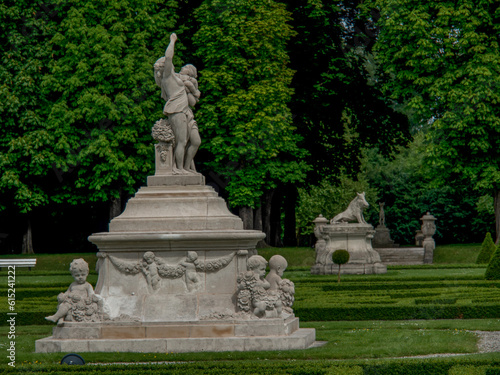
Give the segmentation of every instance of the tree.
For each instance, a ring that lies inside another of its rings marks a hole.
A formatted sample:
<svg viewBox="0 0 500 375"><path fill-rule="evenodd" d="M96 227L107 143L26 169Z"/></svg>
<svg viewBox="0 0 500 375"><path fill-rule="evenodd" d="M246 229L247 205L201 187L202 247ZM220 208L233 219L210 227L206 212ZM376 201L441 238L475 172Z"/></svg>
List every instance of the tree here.
<svg viewBox="0 0 500 375"><path fill-rule="evenodd" d="M291 114L288 107L293 91L290 87L293 71L288 67L289 61L286 45L294 33L289 25L290 15L282 4L267 0L229 0L225 1L207 0L194 13L200 27L193 37L197 55L202 60L203 68L200 72L200 85L203 89L199 108L196 115L202 129L203 142L201 148L206 150L212 155L207 165L224 183L230 206L239 208L246 228L254 228L253 210L268 202L278 187L303 181L309 168L302 159L306 152L297 147L298 137L292 124ZM263 217L263 221L268 222L270 218Z"/></svg>
<svg viewBox="0 0 500 375"><path fill-rule="evenodd" d="M500 280L500 246L497 246L496 250L493 255L489 263L485 273L485 279L490 280Z"/></svg>
<svg viewBox="0 0 500 375"><path fill-rule="evenodd" d="M50 16L38 17L32 7L22 3L21 7L2 8L2 15L7 21L9 40L15 47L2 51L10 70L2 68L0 72L6 79L2 94L5 99L2 109L7 126L2 128L3 133L0 155L0 189L12 197L14 204L20 212L28 213L51 202L63 205L102 201L110 201L110 213L120 213L121 197L132 192L152 169L153 151L150 130L153 123L161 114L161 98L152 76L152 67L156 59L162 56L168 41L167 29L174 29L176 1L141 0L94 2L75 0L66 1L58 0L52 5ZM25 15L24 22L35 30L30 37L23 40L24 25L15 27L22 15L30 12L36 16Z"/></svg>
<svg viewBox="0 0 500 375"><path fill-rule="evenodd" d="M481 193L468 186L457 184L448 184L443 181L433 181L433 172L428 165L424 163L426 146L425 135L421 132L415 135L414 140L405 147L400 147L392 154L387 157L382 156L377 149L370 149L364 150L361 160L361 170L360 175L366 180L370 187L378 191L378 197L381 202L385 202L386 222L391 231L391 236L397 242L403 244L413 243L416 230L420 229L422 224L419 219L425 212L430 211L437 219L437 231L435 237L439 243L451 243L478 242L482 240L481 234L494 228L492 217L481 212L487 205ZM373 223L379 218L371 217Z"/></svg>
<svg viewBox="0 0 500 375"><path fill-rule="evenodd" d="M50 134L42 128L46 117L46 108L50 108L50 98L42 93L43 76L46 72L51 55L49 41L55 30L58 19L57 12L52 4L38 4L22 1L4 1L0 7L0 55L2 62L0 66L0 115L2 122L0 129L0 190L2 197L0 209L11 221L17 221L15 217L21 214L23 221L16 223L24 227L22 253L33 253L31 226L31 211L49 202L48 185L42 181L44 176L51 171L50 153L43 150L51 145ZM49 166L45 169L44 164Z"/></svg>
<svg viewBox="0 0 500 375"><path fill-rule="evenodd" d="M286 3L293 14L292 25L297 32L290 45L291 67L296 70L292 86L295 90L291 105L295 125L303 139L302 145L310 151L307 161L314 167L308 175L308 182L316 185L325 178L333 179L344 174L354 178L359 170L359 157L361 149L367 147L378 147L385 156L394 150L395 146L406 143L409 138L409 129L407 117L394 111L389 103L381 94L379 84L380 78L371 50L374 41L373 22L367 17L363 18L356 6L360 1L341 1L319 0L314 2L305 0L291 0Z"/></svg>
<svg viewBox="0 0 500 375"><path fill-rule="evenodd" d="M338 283L340 283L341 265L348 263L350 256L349 252L346 250L339 249L339 250L334 251L332 255L332 261L333 263L338 265L339 266L338 273Z"/></svg>
<svg viewBox="0 0 500 375"><path fill-rule="evenodd" d="M438 179L446 178L449 183L466 183L483 192L489 192L495 199L496 237L498 243L500 236L500 109L498 105L500 98L500 53L499 42L500 20L500 3L488 0L451 2L446 0L430 2L422 0L409 2L386 0L374 0L368 3L377 8L381 15L378 22L380 30L375 47L378 59L385 72L393 77L385 86L385 92L394 100L401 104L406 112L426 131L430 142L427 151L429 156L428 161Z"/></svg>
<svg viewBox="0 0 500 375"><path fill-rule="evenodd" d="M492 239L490 232L487 232L487 233L481 247L481 250L477 257L476 264L488 264L490 261L496 249L495 245Z"/></svg>

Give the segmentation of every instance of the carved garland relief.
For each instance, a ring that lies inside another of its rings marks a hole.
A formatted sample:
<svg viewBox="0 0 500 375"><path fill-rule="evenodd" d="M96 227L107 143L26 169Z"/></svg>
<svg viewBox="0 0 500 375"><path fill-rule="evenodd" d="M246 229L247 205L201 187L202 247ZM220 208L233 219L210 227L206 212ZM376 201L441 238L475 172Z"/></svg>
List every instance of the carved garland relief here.
<svg viewBox="0 0 500 375"><path fill-rule="evenodd" d="M171 279L177 279L183 277L187 288L188 292L196 291L200 285L198 272L215 272L226 267L232 260L236 253L232 253L226 256L208 261L202 261L198 259L198 254L193 251L188 251L186 258L182 261L175 265L169 265L149 250L148 252L144 253L142 261L136 262L121 260L112 255L107 255L111 263L121 272L129 274L134 274L143 273L151 293L159 289L162 278Z"/></svg>

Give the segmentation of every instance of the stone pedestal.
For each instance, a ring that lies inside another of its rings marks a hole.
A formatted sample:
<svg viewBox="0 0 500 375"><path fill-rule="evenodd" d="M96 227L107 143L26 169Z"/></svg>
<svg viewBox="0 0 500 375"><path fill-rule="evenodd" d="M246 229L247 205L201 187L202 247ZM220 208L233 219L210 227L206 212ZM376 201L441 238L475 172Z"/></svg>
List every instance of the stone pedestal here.
<svg viewBox="0 0 500 375"><path fill-rule="evenodd" d="M384 248L399 247L399 244L395 244L393 240L391 239L390 235L390 231L384 224L380 224L376 227L374 237L372 241L372 247L375 248Z"/></svg>
<svg viewBox="0 0 500 375"><path fill-rule="evenodd" d="M423 236L424 234L424 239L422 245L424 247L425 251L424 259L424 263L428 264L432 264L433 260L433 252L435 248L435 242L433 236L436 231L435 221L438 220L428 212L420 220L422 221L422 225L421 229Z"/></svg>
<svg viewBox="0 0 500 375"><path fill-rule="evenodd" d="M315 228L315 233L320 243L316 248L316 263L311 269L312 274L338 274L338 266L332 262L332 254L335 250L342 249L347 250L350 255L349 262L341 266L341 274L379 274L387 272L387 267L381 263L380 255L372 248L371 241L375 232L370 224L350 223L321 224Z"/></svg>
<svg viewBox="0 0 500 375"><path fill-rule="evenodd" d="M298 320L291 311L283 312L280 317L261 318L238 311L236 301L238 275L247 273L247 258L256 252L255 245L266 236L261 231L243 230L242 219L230 213L224 200L210 187L204 185L204 178L200 174L180 175L159 174L148 178L148 187L142 187L128 203L124 212L110 222L109 232L93 234L88 239L99 248L97 265L98 277L95 293L101 298L102 318L100 322L63 322L54 329L53 336L36 341L36 352L75 352L98 351L161 352L272 350L305 349L315 341L315 330L299 328Z"/></svg>

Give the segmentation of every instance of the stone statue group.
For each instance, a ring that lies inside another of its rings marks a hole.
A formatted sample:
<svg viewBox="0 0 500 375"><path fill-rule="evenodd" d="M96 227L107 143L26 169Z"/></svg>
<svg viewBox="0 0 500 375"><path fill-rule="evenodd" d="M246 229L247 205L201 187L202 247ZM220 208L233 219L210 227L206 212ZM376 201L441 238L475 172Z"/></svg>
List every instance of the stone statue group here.
<svg viewBox="0 0 500 375"><path fill-rule="evenodd" d="M196 173L194 162L194 157L201 143L201 139L199 133L192 109L199 100L200 96L197 79L197 70L193 65L189 64L182 67L179 73L175 73L175 68L172 61L174 54L175 44L177 40L177 35L173 32L170 36L170 42L167 48L164 56L157 60L154 66L155 83L161 88L161 96L166 102L163 109L163 114L167 116L167 120L163 119L159 121L162 126L167 122L173 133L174 142L173 157L173 174L178 174L182 175Z"/></svg>

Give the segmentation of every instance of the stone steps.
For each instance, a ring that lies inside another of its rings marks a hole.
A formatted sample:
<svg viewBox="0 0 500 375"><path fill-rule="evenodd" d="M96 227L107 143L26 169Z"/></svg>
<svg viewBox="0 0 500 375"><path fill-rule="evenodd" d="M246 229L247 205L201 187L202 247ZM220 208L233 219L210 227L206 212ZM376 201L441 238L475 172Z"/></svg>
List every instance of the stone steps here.
<svg viewBox="0 0 500 375"><path fill-rule="evenodd" d="M373 249L379 253L382 263L386 265L419 265L424 264L424 247L413 247L411 248L379 248Z"/></svg>

